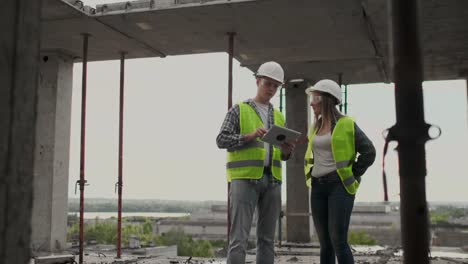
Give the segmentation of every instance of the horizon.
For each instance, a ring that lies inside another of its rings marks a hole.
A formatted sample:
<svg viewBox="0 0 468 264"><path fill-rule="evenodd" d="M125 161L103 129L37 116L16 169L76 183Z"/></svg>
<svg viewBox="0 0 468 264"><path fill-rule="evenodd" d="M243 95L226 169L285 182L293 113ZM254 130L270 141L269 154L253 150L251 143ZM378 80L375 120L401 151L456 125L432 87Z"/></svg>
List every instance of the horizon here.
<svg viewBox="0 0 468 264"><path fill-rule="evenodd" d="M126 201L156 201L179 202L185 202L198 203L210 202L223 203L227 203L227 201L219 200L172 200L153 198L124 198L121 200ZM427 201L429 205L430 204L440 203L441 204L451 204L449 203L458 204L464 204L468 206L468 201ZM364 201L360 200L362 201L356 201L355 204L364 203L390 204L391 203L400 203L400 201L390 201L386 202L382 201ZM93 197L85 199L85 204L87 200L108 200L117 201L118 197L112 198L96 197ZM68 197L69 201L71 200L75 200L79 201L80 199L81 198L73 197ZM284 200L282 204L286 204Z"/></svg>

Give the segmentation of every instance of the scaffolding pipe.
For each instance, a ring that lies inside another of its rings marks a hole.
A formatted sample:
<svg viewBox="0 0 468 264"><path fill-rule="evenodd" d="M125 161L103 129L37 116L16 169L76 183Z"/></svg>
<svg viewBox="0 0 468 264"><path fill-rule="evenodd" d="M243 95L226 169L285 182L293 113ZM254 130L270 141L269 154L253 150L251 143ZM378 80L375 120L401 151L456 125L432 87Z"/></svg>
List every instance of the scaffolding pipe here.
<svg viewBox="0 0 468 264"><path fill-rule="evenodd" d="M82 74L82 92L81 123L81 133L80 156L80 178L79 182L80 194L80 211L79 250L79 264L83 264L83 252L84 230L84 191L86 182L85 177L85 143L86 121L86 103L87 81L87 71L88 49L88 44L89 34L83 34L83 51Z"/></svg>
<svg viewBox="0 0 468 264"><path fill-rule="evenodd" d="M120 94L119 117L119 147L118 170L118 180L117 184L118 190L118 205L117 238L117 258L121 258L121 254L122 234L121 230L122 226L122 199L123 177L123 126L124 104L124 88L125 66L125 53L122 52L120 59Z"/></svg>
<svg viewBox="0 0 468 264"><path fill-rule="evenodd" d="M233 75L232 77L233 68L234 40L235 32L230 32L228 33L229 39L229 49L228 70L228 111L232 106L232 100L233 80ZM227 224L228 222L227 229L227 243L229 246L230 236L231 220L230 199L230 191L231 187L230 182L228 182L227 193Z"/></svg>
<svg viewBox="0 0 468 264"><path fill-rule="evenodd" d="M408 264L412 263L429 264L429 228L425 184L426 167L425 154L425 144L429 137L428 133L429 125L425 123L424 116L423 93L422 88L423 74L420 36L419 31L419 0L393 0L391 5L393 16L392 20L393 36L396 118L396 125L390 129L389 135L398 141L398 149L400 180L401 210L401 232L403 248L403 262Z"/></svg>

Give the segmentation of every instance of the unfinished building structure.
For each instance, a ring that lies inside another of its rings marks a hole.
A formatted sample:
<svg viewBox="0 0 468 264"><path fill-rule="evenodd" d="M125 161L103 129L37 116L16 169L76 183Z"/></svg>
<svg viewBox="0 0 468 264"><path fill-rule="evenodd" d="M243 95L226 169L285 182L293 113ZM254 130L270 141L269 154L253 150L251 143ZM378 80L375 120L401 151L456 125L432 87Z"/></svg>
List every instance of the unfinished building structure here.
<svg viewBox="0 0 468 264"><path fill-rule="evenodd" d="M227 51L230 55L226 70L230 77L227 87L232 95L232 58L253 71L264 61L274 60L284 65L287 80L286 99L288 124L292 129L303 131L308 118L304 88L318 79L327 78L338 80L343 84L378 82L395 82L397 124L390 130L389 139L398 141L399 148L402 208L402 239L407 263L427 263L427 209L425 193L425 143L428 139L429 125L425 123L421 84L422 80L442 80L466 78L468 74L468 2L463 0L432 1L384 0L362 1L324 0L143 0L88 7L80 0L5 0L0 10L1 43L0 72L0 168L0 263L27 263L30 244L35 250L54 251L62 249L65 242L67 201L68 171L72 78L83 78L81 177L78 182L83 200L86 181L84 171L86 84L86 61L121 60L121 89L123 89L124 58L162 57L176 55ZM287 236L289 241L304 242L309 240L309 208L306 188L300 177L289 177L287 188ZM287 163L287 175L302 174L303 161L300 153ZM73 76L72 65L78 61L83 62L83 76ZM121 194L122 180L120 176L118 186ZM305 153L305 145L297 151ZM229 97L228 108L233 101ZM24 226L32 226L32 231Z"/></svg>

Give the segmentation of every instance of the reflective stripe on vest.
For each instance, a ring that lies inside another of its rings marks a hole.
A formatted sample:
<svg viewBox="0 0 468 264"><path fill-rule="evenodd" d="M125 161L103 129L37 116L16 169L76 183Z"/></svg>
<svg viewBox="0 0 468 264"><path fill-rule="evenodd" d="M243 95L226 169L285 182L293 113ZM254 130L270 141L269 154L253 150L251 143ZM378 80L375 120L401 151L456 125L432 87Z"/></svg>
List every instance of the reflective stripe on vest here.
<svg viewBox="0 0 468 264"><path fill-rule="evenodd" d="M338 121L333 131L332 136L331 144L333 156L337 168L337 172L345 188L349 194L353 195L356 193L359 186L359 182L355 178L352 172L352 168L356 155L354 137L354 121L348 117L341 117ZM307 186L311 187L311 175L313 164L313 141L316 133L315 129L311 129L309 135L309 142L305 157L304 166L304 170L306 177L306 182Z"/></svg>
<svg viewBox="0 0 468 264"><path fill-rule="evenodd" d="M227 162L226 167L227 169L228 181L235 179L260 179L263 175L264 163L266 152L263 142L257 139L242 146L228 149L227 156ZM253 107L246 103L239 103L240 113L239 121L240 127L240 134L244 135L253 132L258 128L264 126L263 122ZM272 146L272 151L271 170L273 177L279 180L282 180L281 157L281 152L279 148L275 146ZM274 109L274 124L280 126L284 126L284 118L280 111Z"/></svg>
<svg viewBox="0 0 468 264"><path fill-rule="evenodd" d="M255 167L263 167L264 165L264 161L262 160L241 160L239 161L234 161L228 162L226 166L228 169L233 168L237 168L250 166ZM282 166L281 161L275 160L273 160L272 165L273 166L281 168Z"/></svg>

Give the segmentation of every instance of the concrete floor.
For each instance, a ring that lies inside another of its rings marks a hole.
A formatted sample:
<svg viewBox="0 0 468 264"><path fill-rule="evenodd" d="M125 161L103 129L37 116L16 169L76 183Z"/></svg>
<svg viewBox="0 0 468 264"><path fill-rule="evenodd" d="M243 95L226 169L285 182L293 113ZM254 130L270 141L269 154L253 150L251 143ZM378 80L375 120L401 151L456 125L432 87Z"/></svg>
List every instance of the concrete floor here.
<svg viewBox="0 0 468 264"><path fill-rule="evenodd" d="M187 263L198 264L226 264L226 259L204 258L192 258L189 262L187 257L176 257L172 258L168 257L153 257L137 259L135 258L128 258L120 260L116 260L113 258L100 258L96 256L86 256L85 263L94 264L102 264L121 263L128 264L132 263L139 264L183 264ZM392 257L388 258L384 256L379 256L375 255L371 256L359 256L355 256L355 264L391 264L402 263L401 257ZM274 263L283 264L299 263L320 264L319 256L277 256ZM436 258L435 258L431 258L431 264L449 264L468 263L467 259ZM248 255L246 263L255 263L255 256L251 255Z"/></svg>
<svg viewBox="0 0 468 264"><path fill-rule="evenodd" d="M115 264L119 263L126 264L183 264L187 263L196 264L226 264L226 258L198 258L178 257L156 256L125 256L117 260L114 253L107 252L105 257L94 252L89 252L85 257L85 263L90 264ZM301 263L316 264L320 264L319 255L319 248L315 246L309 247L302 247L286 246L275 250L276 254L275 263L282 264ZM354 255L356 264L391 264L402 263L402 256L395 256L394 252L401 251L396 248L385 249L381 247L366 248L364 247L355 247ZM434 252L430 262L433 264L455 264L464 263L468 264L468 253L456 253L461 250L453 248L434 248L430 250ZM253 250L248 253L246 263L255 263L255 255ZM441 251L445 254L440 254ZM437 255L435 252L439 252Z"/></svg>

